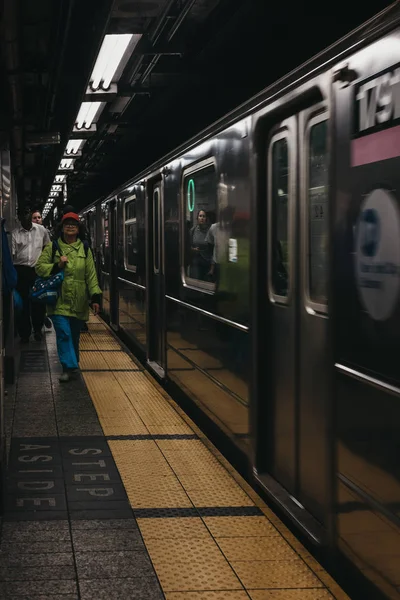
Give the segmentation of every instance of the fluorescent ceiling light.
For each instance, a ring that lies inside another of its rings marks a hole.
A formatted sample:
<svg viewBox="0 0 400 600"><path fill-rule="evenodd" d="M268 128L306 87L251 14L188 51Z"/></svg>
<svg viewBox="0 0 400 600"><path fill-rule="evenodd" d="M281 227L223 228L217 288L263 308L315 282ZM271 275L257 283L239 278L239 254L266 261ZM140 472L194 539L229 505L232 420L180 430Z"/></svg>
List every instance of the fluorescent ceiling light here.
<svg viewBox="0 0 400 600"><path fill-rule="evenodd" d="M56 198L54 197L58 196L59 192L54 191L50 191L49 196L49 198Z"/></svg>
<svg viewBox="0 0 400 600"><path fill-rule="evenodd" d="M74 165L74 159L70 158L64 158L66 159L62 159L60 163L60 168L63 169L73 169ZM62 191L62 186L59 186L59 191Z"/></svg>
<svg viewBox="0 0 400 600"><path fill-rule="evenodd" d="M57 183L64 183L66 181L67 175L65 174L61 174L63 175L56 175L55 178L54 182Z"/></svg>
<svg viewBox="0 0 400 600"><path fill-rule="evenodd" d="M84 144L86 140L80 139L73 139L68 141L68 143L65 150L65 154L74 155L72 154L77 154L78 152Z"/></svg>
<svg viewBox="0 0 400 600"><path fill-rule="evenodd" d="M103 107L104 103L100 102L83 102L80 108L78 115L76 119L76 128L79 129L85 128L89 130L96 117L100 113L100 109Z"/></svg>
<svg viewBox="0 0 400 600"><path fill-rule="evenodd" d="M108 90L112 82L119 79L117 71L121 72L133 50L142 35L122 34L111 34L105 36L90 79L90 86L95 91L99 89Z"/></svg>
<svg viewBox="0 0 400 600"><path fill-rule="evenodd" d="M59 184L55 185L52 185L51 188L51 192L61 192L62 190L62 185L58 185Z"/></svg>

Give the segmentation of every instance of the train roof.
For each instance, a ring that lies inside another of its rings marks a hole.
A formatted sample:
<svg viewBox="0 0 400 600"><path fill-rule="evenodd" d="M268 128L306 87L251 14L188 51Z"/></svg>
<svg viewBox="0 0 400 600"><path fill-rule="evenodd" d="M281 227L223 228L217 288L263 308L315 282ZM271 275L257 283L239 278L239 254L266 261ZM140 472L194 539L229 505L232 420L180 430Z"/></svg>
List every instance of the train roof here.
<svg viewBox="0 0 400 600"><path fill-rule="evenodd" d="M165 155L119 186L111 193L98 199L80 211L82 213L86 212L99 203L108 201L135 183L140 179L144 179L152 173L183 154L193 147L248 116L258 108L314 75L330 68L339 61L344 59L350 54L395 28L400 23L400 0L397 1L330 46L276 81L210 125L169 153Z"/></svg>

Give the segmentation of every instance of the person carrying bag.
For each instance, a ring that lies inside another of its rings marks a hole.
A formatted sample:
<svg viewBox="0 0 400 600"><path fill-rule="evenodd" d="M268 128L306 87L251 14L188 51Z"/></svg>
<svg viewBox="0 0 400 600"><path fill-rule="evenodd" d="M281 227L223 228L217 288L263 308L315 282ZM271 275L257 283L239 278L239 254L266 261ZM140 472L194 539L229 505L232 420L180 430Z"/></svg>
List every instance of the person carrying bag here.
<svg viewBox="0 0 400 600"><path fill-rule="evenodd" d="M58 247L53 254L53 243L49 243L44 249L36 264L36 272L39 278L47 280L58 274L62 274L62 281L58 291L58 297L56 303L52 305L47 304L47 312L53 323L56 334L58 355L64 372L59 378L60 382L68 382L73 374L79 370L79 340L83 323L89 319L89 303L97 315L100 308L101 289L99 287L92 252L82 240L83 233L78 214L71 212L64 215L61 224L61 230L57 236L56 243Z"/></svg>

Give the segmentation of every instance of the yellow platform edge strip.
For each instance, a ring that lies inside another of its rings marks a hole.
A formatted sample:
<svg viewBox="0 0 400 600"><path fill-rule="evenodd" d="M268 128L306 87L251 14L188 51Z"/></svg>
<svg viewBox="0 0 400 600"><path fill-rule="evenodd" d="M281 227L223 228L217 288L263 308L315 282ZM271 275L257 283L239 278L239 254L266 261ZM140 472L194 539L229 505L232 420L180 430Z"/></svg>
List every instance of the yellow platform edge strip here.
<svg viewBox="0 0 400 600"><path fill-rule="evenodd" d="M339 586L280 520L253 489L247 483L178 405L152 377L148 372L132 371L135 375L140 373L142 382L146 380L148 393L157 400L152 410L148 410L146 405L141 406L140 400L131 401L130 396L134 397L134 389L127 395L127 388L117 382L121 373L115 373L110 369L105 373L91 371L89 378L87 373L83 374L84 379L106 436L113 435L162 434L177 433L180 428L178 422L182 421L185 433L189 429L196 434L201 442L201 447L208 450L208 454L214 457L232 479L261 511L265 516L266 522L270 524L275 532L283 539L321 582L320 592L324 591L322 585L338 600L349 600L348 596L343 592ZM168 508L172 501L172 507L182 507L193 506L186 493L185 485L181 485L184 477L179 475L179 467L175 473L173 464L181 465L173 448L186 448L189 453L192 444L186 440L173 440L176 444L158 444L150 439L151 445L145 443L141 440L135 440L134 446L131 441L118 440L108 442L122 480L132 504L133 495L129 493L133 476L135 483L134 487L141 486L141 491L138 495L142 501L151 503L153 493L157 496L157 508L159 499L155 491L161 475L155 466L154 456L159 457L163 477L167 476L166 484L162 488L160 498L164 497L164 503ZM138 524L164 591L169 600L191 598L238 598L243 597L243 588L247 590L251 598L265 598L252 589L252 583L260 579L255 572L256 563L251 567L242 565L242 561L231 561L224 555L223 548L231 547L226 542L218 544L218 537L207 528L207 520L210 525L211 519L223 519L227 526L231 524L234 530L236 517L220 517L202 518L198 517L198 524L203 522L204 532L201 528L201 536L206 531L217 547L221 549L224 562L220 563L222 571L226 568L222 566L227 561L235 575L233 579L226 572L220 583L216 582L221 578L216 573L215 587L203 594L199 591L182 591L186 588L173 589L174 585L164 559L159 557L160 538L155 545L155 539L149 536L149 527L153 519L138 519ZM100 320L91 318L89 322L89 334L91 340L91 325L94 325L94 339L99 334L110 340L109 346L115 348L117 343L120 351L125 352L123 347L118 341L109 327ZM175 543L169 548L171 552L182 530L182 521L189 523L188 518L175 517L171 519L157 519L157 528L162 530L164 524L168 521L169 531ZM153 421L158 421L156 411L161 409L162 400L180 419L171 426L163 420L163 426ZM132 458L133 447L134 453L140 461L144 461L142 468L130 474L128 466L133 463ZM191 572L190 577L198 580L197 585L204 585L203 577L195 572ZM193 530L189 539L195 540L198 546L200 531L197 527L197 533ZM314 596L303 593L295 597L301 600L305 600ZM256 537L250 528L245 539L249 540ZM221 591L220 585L227 585L230 591L225 593ZM95 329L97 324L103 324L107 328L100 331ZM168 451L174 460L171 468L168 459ZM100 382L100 375L104 376L99 389L96 383ZM239 519L260 519L256 517L239 517ZM204 569L205 564L201 560L198 568ZM136 359L130 357L135 366L139 364ZM175 479L182 488L171 483ZM151 477L151 464L155 470ZM207 462L206 454L202 451L202 455ZM207 546L209 553L214 546ZM218 473L214 482L218 485ZM104 359L99 351L99 360ZM208 477L213 477L207 468ZM278 559L279 563L283 566L284 561ZM303 585L295 589L300 592ZM171 472L165 471L165 464ZM243 585L236 587L240 580ZM183 494L177 492L180 488ZM168 502L168 496L173 499ZM150 508L149 504L143 507ZM303 589L303 592L312 591ZM292 565L286 567L293 569ZM230 489L234 490L234 484ZM174 489L175 493L170 495ZM195 457L199 458L196 452ZM177 572L176 577L180 578ZM167 449L172 446L172 450Z"/></svg>

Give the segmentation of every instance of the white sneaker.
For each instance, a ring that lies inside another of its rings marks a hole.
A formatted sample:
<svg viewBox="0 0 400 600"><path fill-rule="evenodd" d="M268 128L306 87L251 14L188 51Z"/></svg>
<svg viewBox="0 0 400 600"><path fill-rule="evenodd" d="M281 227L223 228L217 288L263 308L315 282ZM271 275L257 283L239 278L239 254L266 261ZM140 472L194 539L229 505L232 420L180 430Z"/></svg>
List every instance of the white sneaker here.
<svg viewBox="0 0 400 600"><path fill-rule="evenodd" d="M63 372L59 378L59 382L66 382L70 381L70 376L68 372Z"/></svg>

